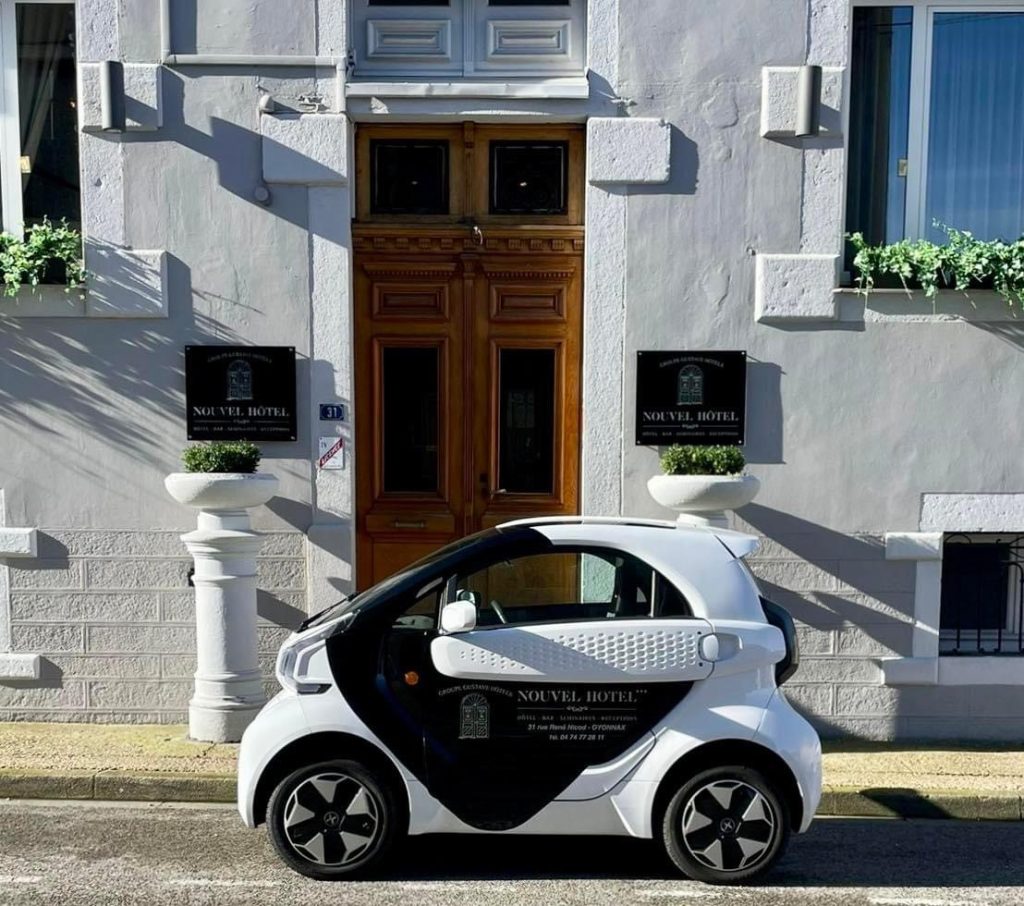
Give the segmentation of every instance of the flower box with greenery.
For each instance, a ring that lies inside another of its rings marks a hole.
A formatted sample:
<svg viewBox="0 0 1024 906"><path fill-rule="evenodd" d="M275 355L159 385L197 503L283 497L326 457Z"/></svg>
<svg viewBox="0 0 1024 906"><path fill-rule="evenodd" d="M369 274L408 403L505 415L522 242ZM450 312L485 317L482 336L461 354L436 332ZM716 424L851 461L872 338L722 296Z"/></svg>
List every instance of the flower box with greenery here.
<svg viewBox="0 0 1024 906"><path fill-rule="evenodd" d="M673 445L665 450L661 457L661 466L664 474L654 476L648 480L648 490L656 502L679 513L677 521L681 524L727 527L726 510L733 510L750 503L760 490L760 482L756 477L744 474L745 458L736 446L695 446Z"/></svg>
<svg viewBox="0 0 1024 906"><path fill-rule="evenodd" d="M927 299L933 299L940 289L951 289L964 293L971 289L994 291L1010 305L1024 302L1024 238L1011 243L1000 240L984 241L976 239L972 233L937 224L945 231L948 240L943 246L927 240L904 240L892 244L870 245L859 232L849 235L848 239L854 251L853 265L857 273L856 282L857 290L866 295L874 289L888 286L910 290L919 288Z"/></svg>
<svg viewBox="0 0 1024 906"><path fill-rule="evenodd" d="M0 233L0 275L3 281L3 291L6 296L15 296L26 286L34 289L41 285L63 283L68 291L82 287L85 276L81 233L63 221L57 224L46 221L26 228L24 239L5 232Z"/></svg>
<svg viewBox="0 0 1024 906"><path fill-rule="evenodd" d="M228 441L192 445L183 450L182 459L185 471L169 475L165 480L166 490L180 503L202 510L241 509L257 506L267 502L277 493L278 481L274 475L256 472L261 459L260 450L255 444L243 441Z"/></svg>

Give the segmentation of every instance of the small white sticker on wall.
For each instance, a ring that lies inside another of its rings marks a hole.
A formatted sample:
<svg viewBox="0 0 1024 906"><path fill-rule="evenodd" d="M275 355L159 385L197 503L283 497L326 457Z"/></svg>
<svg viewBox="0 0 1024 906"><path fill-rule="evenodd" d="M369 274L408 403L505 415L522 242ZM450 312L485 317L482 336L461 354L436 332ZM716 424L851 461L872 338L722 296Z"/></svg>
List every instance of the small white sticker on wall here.
<svg viewBox="0 0 1024 906"><path fill-rule="evenodd" d="M344 455L344 439L337 436L320 436L319 441L319 468L323 470L341 470L345 468Z"/></svg>

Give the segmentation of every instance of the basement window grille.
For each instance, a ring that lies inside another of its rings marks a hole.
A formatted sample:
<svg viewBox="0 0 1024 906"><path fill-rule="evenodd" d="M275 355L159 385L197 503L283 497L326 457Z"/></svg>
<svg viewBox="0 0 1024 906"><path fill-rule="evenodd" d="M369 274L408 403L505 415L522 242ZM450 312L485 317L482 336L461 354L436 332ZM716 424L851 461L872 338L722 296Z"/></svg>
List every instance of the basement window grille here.
<svg viewBox="0 0 1024 906"><path fill-rule="evenodd" d="M1024 655L1024 535L954 534L946 536L943 547L940 628L940 654L945 655L965 656L988 655Z"/></svg>

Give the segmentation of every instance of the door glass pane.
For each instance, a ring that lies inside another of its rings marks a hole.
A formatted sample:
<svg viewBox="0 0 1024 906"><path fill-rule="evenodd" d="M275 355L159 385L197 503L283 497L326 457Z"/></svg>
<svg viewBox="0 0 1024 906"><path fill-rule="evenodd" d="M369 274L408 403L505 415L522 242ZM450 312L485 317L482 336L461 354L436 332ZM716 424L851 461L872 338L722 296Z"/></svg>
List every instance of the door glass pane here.
<svg viewBox="0 0 1024 906"><path fill-rule="evenodd" d="M552 493L554 489L555 371L555 349L504 349L500 351L499 378L499 466L498 487L509 493Z"/></svg>
<svg viewBox="0 0 1024 906"><path fill-rule="evenodd" d="M568 142L531 142L495 141L490 144L491 159L490 164L491 198L490 209L491 214L565 214L566 207Z"/></svg>
<svg viewBox="0 0 1024 906"><path fill-rule="evenodd" d="M16 7L17 55L23 197L23 218L26 225L37 223L46 217L54 221L65 219L76 227L80 219L80 203L76 98L76 71L74 53L75 25L74 6L70 4L20 3Z"/></svg>
<svg viewBox="0 0 1024 906"><path fill-rule="evenodd" d="M1017 240L1024 229L1024 55L1024 12L936 12L934 16L925 219L921 227L926 237L940 242L946 239L940 224L971 232L980 239Z"/></svg>
<svg viewBox="0 0 1024 906"><path fill-rule="evenodd" d="M439 352L437 348L392 347L383 349L383 490L387 492L412 493L436 493L439 488Z"/></svg>
<svg viewBox="0 0 1024 906"><path fill-rule="evenodd" d="M851 105L846 227L848 232L860 232L873 244L894 242L904 238L906 188L905 161L908 156L912 7L858 7L853 10L853 34L851 64Z"/></svg>
<svg viewBox="0 0 1024 906"><path fill-rule="evenodd" d="M371 140L371 212L377 214L426 214L443 215L449 213L449 146L446 140Z"/></svg>

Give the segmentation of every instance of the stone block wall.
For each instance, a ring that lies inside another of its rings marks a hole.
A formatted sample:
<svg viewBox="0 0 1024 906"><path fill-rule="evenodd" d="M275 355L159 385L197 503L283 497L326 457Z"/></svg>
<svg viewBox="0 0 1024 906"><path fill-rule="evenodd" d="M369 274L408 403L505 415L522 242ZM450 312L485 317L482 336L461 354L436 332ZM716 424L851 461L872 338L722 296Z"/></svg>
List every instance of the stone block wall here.
<svg viewBox="0 0 1024 906"><path fill-rule="evenodd" d="M1024 716L1024 701L1014 686L885 686L879 658L911 655L914 614L915 564L911 561L886 561L882 534L843 535L822 528L804 533L763 535L755 525L738 521L738 528L762 536L761 548L747 560L765 595L788 609L797 622L801 654L800 669L784 688L787 698L827 737L854 737L866 739L966 739L1019 740Z"/></svg>
<svg viewBox="0 0 1024 906"><path fill-rule="evenodd" d="M42 655L41 680L0 682L0 720L44 720L141 723L184 723L195 669L195 623L193 591L187 583L192 562L176 532L66 531L40 529L38 559L10 562L11 650ZM272 667L282 639L306 616L305 536L297 532L265 535L257 574L260 653L268 694L277 690Z"/></svg>

